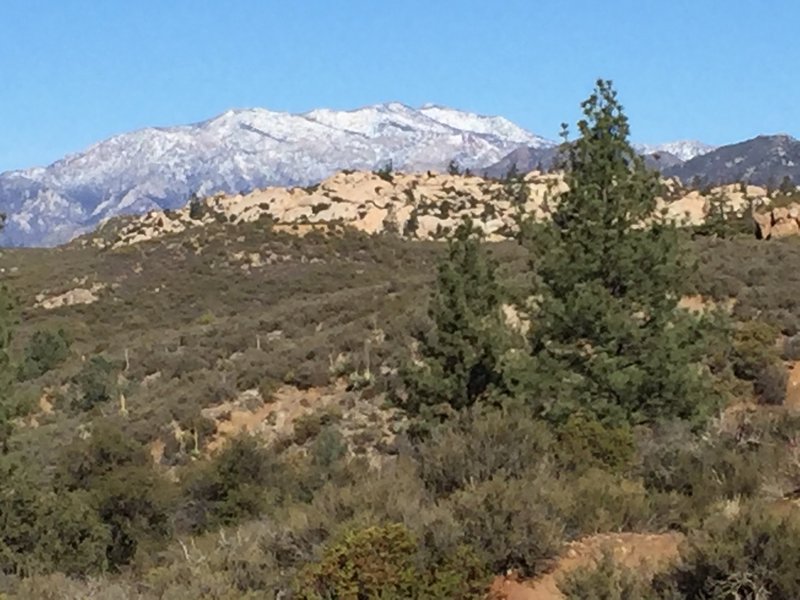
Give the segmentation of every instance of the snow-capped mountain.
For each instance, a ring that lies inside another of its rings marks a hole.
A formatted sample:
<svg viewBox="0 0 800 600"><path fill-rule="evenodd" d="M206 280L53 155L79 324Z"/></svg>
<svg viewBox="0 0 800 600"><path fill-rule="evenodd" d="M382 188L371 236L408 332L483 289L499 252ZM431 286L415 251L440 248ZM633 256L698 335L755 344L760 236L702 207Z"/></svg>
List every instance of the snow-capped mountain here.
<svg viewBox="0 0 800 600"><path fill-rule="evenodd" d="M668 153L683 161L687 161L698 156L708 153L716 149L716 147L694 140L680 140L678 141L655 145L647 144L639 144L635 145L636 149L641 153L647 155L662 153Z"/></svg>
<svg viewBox="0 0 800 600"><path fill-rule="evenodd" d="M493 164L519 146L550 147L555 143L533 134L502 117L489 117L429 104L418 110L396 102L347 111L320 109L299 115L259 109L231 110L203 123L166 128L150 128L119 135L94 145L83 152L66 157L45 168L28 169L0 174L0 210L9 216L0 242L7 245L50 245L64 242L108 217L182 206L192 193L239 192L272 185L306 185L320 180L340 169L375 169L391 161L394 167L403 170L443 169L451 159L464 168L478 169Z"/></svg>

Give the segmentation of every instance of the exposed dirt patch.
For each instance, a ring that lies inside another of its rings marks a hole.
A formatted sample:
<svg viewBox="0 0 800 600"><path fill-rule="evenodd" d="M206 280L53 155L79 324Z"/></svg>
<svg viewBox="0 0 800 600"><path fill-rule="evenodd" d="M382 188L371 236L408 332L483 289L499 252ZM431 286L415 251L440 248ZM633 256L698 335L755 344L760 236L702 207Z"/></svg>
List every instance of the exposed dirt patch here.
<svg viewBox="0 0 800 600"><path fill-rule="evenodd" d="M153 461L153 463L157 465L160 464L163 458L166 446L165 442L160 439L156 439L151 442L148 446L148 451Z"/></svg>
<svg viewBox="0 0 800 600"><path fill-rule="evenodd" d="M301 447L307 441L314 438L324 424L333 422L350 454L363 456L372 464L378 465L384 458L385 449L395 442L396 434L407 425L404 415L396 409L384 406L382 396L366 399L356 391L348 390L346 381L342 379L329 386L302 390L291 386L283 386L277 389L265 404L255 390L245 392L234 400L203 410L203 415L216 421L216 433L204 446L206 453L210 455L222 448L229 439L241 434L253 434L268 445L276 441L295 438L298 423L304 418L316 414L323 419L311 426L313 431L307 432L308 423L304 424L304 429L297 442Z"/></svg>
<svg viewBox="0 0 800 600"><path fill-rule="evenodd" d="M206 447L210 454L222 447L228 439L243 433L252 433L257 434L269 441L292 432L294 421L300 417L325 407L345 393L344 384L339 384L330 388L301 390L290 386L283 386L277 389L269 402L258 404L259 396L255 393L245 393L235 401L225 403L203 411L203 415L217 422L217 431ZM257 404L253 407L247 406Z"/></svg>
<svg viewBox="0 0 800 600"><path fill-rule="evenodd" d="M800 411L800 361L795 361L788 365L788 376L785 400L783 405L788 409L794 411Z"/></svg>
<svg viewBox="0 0 800 600"><path fill-rule="evenodd" d="M627 533L595 535L569 544L550 572L533 580L525 581L516 580L513 576L500 576L493 582L489 596L490 600L563 600L564 597L558 589L558 581L566 574L578 567L589 565L601 557L604 547L612 550L617 561L624 566L639 569L645 573L654 573L679 557L679 546L683 538L681 534L674 532L660 534L649 534Z"/></svg>
<svg viewBox="0 0 800 600"><path fill-rule="evenodd" d="M736 301L734 297L724 301L716 301L699 295L683 296L678 302L678 306L691 312L702 312L716 308L721 307L729 313L733 310Z"/></svg>
<svg viewBox="0 0 800 600"><path fill-rule="evenodd" d="M53 405L50 400L49 396L47 394L43 394L40 398L38 404L40 411L43 415L49 415L53 413Z"/></svg>

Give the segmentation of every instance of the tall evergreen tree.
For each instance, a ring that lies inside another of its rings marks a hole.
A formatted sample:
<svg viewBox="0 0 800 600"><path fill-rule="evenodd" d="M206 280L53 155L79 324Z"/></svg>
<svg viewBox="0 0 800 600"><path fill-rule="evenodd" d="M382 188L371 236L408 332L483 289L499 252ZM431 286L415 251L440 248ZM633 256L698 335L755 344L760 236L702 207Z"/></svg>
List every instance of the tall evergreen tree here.
<svg viewBox="0 0 800 600"><path fill-rule="evenodd" d="M677 307L689 277L690 269L676 226L655 213L660 186L658 175L645 168L644 162L628 142L629 126L610 81L600 80L591 96L582 105L584 118L578 122L579 138L569 144L565 143L562 150L568 191L560 196L548 223L524 222L520 240L530 251L533 276L533 309L529 356L513 375L513 381L539 402L540 411L557 421L580 409L607 421L637 423L671 417L696 418L705 413L710 403L699 362L703 354L703 322Z"/></svg>
<svg viewBox="0 0 800 600"><path fill-rule="evenodd" d="M432 295L428 312L431 328L419 337L418 358L407 365L402 374L408 394L407 408L418 413L425 406L448 404L457 409L470 405L501 387L500 359L502 354L504 329L501 311L501 292L495 277L496 264L486 255L479 232L468 219L457 227L449 243L447 256L439 265L436 287Z"/></svg>

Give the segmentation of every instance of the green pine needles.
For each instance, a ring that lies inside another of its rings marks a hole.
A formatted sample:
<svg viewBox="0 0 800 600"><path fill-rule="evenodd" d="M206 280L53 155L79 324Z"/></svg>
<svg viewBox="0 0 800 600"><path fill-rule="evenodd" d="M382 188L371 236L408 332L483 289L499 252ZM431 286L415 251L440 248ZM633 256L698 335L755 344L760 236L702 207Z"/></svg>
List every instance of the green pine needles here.
<svg viewBox="0 0 800 600"><path fill-rule="evenodd" d="M418 356L404 369L403 376L409 396L407 408L413 412L421 412L423 408L446 404L458 409L466 407L502 389L503 379L499 366L504 331L501 309L502 295L495 275L496 265L486 253L479 230L467 219L458 226L449 242L447 257L440 263L435 291L432 296L428 312L432 327L419 339Z"/></svg>
<svg viewBox="0 0 800 600"><path fill-rule="evenodd" d="M584 117L579 123L577 140L563 143L562 156L568 190L557 198L549 219L543 222L523 216L518 240L529 254L529 302L524 311L531 317L526 343L510 352L508 331L499 313L503 298L493 270L469 222L457 230L440 270L430 309L433 331L420 343L420 358L407 381L412 411L422 404L446 402L459 409L491 394L511 394L529 404L538 415L563 423L573 413L582 412L609 424L635 424L677 418L699 423L717 406L708 370L704 365L709 336L717 329L709 317L689 313L678 306L694 269L685 251L680 231L656 211L661 186L657 173L650 171L628 141L629 125L610 81L599 80L592 95L582 105Z"/></svg>

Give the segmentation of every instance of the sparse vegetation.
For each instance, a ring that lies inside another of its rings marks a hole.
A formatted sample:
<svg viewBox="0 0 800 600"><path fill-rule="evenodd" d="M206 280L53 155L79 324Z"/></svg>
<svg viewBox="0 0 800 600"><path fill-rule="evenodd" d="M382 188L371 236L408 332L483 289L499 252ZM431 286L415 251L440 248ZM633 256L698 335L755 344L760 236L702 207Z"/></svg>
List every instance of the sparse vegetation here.
<svg viewBox="0 0 800 600"><path fill-rule="evenodd" d="M568 598L798 597L795 509L787 500L800 486L795 415L781 405L786 389L786 361L797 360L800 286L793 270L799 247L791 239L762 243L735 235L697 236L645 217L658 187L626 145L627 125L610 85L601 81L568 154L570 189L549 225L528 221L519 242L485 243L475 225L464 221L443 244L336 229L297 236L256 222L216 222L130 246L102 249L78 243L52 250L4 250L0 262L16 300L0 295L0 594L36 600L104 597L137 600L184 598L484 598L492 577L512 570L524 578L542 575L570 541L597 534L678 530L688 539L680 561L647 578L606 556L560 582ZM95 302L45 309L36 298L44 290L57 294L89 280L108 286ZM677 303L691 294L717 310L691 314ZM470 203L454 191L451 206Z"/></svg>

